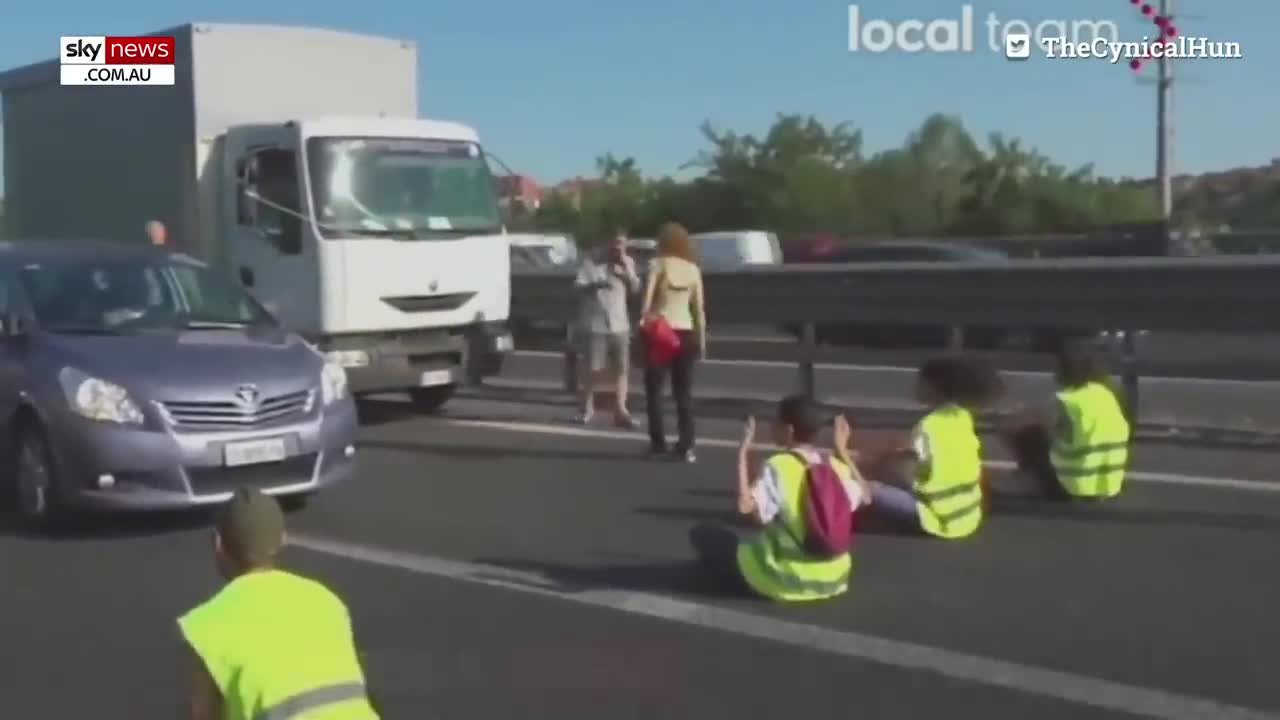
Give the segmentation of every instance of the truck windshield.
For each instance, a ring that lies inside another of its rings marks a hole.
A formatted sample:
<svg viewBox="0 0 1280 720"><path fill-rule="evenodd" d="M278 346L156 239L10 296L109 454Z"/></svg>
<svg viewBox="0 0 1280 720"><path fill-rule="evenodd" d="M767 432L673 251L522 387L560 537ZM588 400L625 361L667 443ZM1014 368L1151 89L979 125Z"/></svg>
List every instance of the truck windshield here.
<svg viewBox="0 0 1280 720"><path fill-rule="evenodd" d="M494 181L479 145L470 142L409 139L310 138L307 142L307 157L316 217L323 237L388 236L422 239L456 236L462 234L499 232L501 225Z"/></svg>
<svg viewBox="0 0 1280 720"><path fill-rule="evenodd" d="M62 260L28 264L20 269L19 277L36 320L41 327L51 332L80 333L118 333L149 330L171 330L274 325L274 318L245 292L212 270L198 265L150 263L146 262Z"/></svg>

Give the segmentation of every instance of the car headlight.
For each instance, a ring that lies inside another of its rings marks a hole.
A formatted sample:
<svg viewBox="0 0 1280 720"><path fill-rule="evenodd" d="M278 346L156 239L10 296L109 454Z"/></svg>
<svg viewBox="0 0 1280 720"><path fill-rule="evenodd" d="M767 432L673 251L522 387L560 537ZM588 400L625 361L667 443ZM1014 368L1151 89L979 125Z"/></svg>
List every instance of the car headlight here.
<svg viewBox="0 0 1280 720"><path fill-rule="evenodd" d="M347 396L348 388L346 370L341 366L334 363L326 363L322 369L321 386L323 405L328 405Z"/></svg>
<svg viewBox="0 0 1280 720"><path fill-rule="evenodd" d="M90 376L74 368L66 367L59 374L59 380L68 403L77 414L92 420L137 425L144 423L144 417L138 406L122 386L102 379Z"/></svg>

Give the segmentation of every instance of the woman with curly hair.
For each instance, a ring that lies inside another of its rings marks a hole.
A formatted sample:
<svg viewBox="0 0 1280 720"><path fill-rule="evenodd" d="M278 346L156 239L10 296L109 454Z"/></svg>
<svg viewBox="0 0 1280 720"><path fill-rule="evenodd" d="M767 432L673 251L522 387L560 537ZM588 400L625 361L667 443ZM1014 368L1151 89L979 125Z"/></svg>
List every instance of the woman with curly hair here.
<svg viewBox="0 0 1280 720"><path fill-rule="evenodd" d="M697 263L688 231L679 223L664 224L659 232L657 254L649 269L642 313L646 341L650 341L655 328L665 323L678 338L678 349L668 362L657 362L646 356L644 379L651 454L667 453L661 397L668 370L677 409L679 438L674 453L675 458L694 463L695 429L692 404L692 384L694 364L706 354L706 320L702 273Z"/></svg>

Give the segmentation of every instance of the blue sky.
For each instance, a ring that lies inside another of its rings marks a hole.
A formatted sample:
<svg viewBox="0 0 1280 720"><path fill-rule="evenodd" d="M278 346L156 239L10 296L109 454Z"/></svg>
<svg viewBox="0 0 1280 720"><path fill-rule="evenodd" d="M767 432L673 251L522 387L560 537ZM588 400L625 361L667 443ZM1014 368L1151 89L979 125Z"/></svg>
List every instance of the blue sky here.
<svg viewBox="0 0 1280 720"><path fill-rule="evenodd" d="M959 114L975 135L1001 129L1071 165L1093 162L1105 175L1149 175L1154 162L1154 91L1125 67L1087 60L1011 62L986 48L985 18L993 11L1000 19L1108 19L1117 22L1125 39L1139 39L1150 27L1125 0L974 0L979 49L972 54L849 53L848 3L825 0L649 0L637 3L614 0L432 0L269 2L265 0L172 1L142 0L93 6L80 1L43 0L6 19L0 69L54 57L58 35L134 34L191 21L303 24L402 37L419 43L421 70L420 115L462 121L477 127L486 145L515 168L548 183L593 171L595 156L607 151L634 156L648 174L669 174L704 146L697 127L703 120L742 131L763 131L778 112L801 112L862 127L871 150L897 145L929 112ZM1272 35L1280 24L1280 4L1274 0L1177 0L1183 34L1242 43L1243 60L1187 60L1177 63L1175 169L1192 172L1264 163L1280 155L1280 47ZM859 3L864 19L955 18L963 4L960 0L864 0Z"/></svg>

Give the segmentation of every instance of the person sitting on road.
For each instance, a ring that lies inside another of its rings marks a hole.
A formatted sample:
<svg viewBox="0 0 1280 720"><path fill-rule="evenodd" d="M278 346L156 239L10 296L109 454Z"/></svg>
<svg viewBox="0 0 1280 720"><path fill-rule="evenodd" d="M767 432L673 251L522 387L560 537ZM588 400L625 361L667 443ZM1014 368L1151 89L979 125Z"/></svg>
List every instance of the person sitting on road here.
<svg viewBox="0 0 1280 720"><path fill-rule="evenodd" d="M753 480L750 469L750 455L755 439L755 419L748 417L738 455L737 482L737 510L760 528L752 537L742 539L729 527L705 524L694 527L690 538L700 562L714 583L734 594L759 596L776 601L807 601L831 598L846 593L852 569L850 525L845 526L844 542L814 550L811 524L815 494L812 484L825 477L829 498L834 497L828 509L838 508L852 523L852 514L870 495L849 454L850 427L843 416L836 417L833 444L830 456L814 448L822 427L816 410L807 398L797 395L781 400L773 427L776 441L784 448L767 460Z"/></svg>
<svg viewBox="0 0 1280 720"><path fill-rule="evenodd" d="M219 571L229 581L216 595L177 620L192 661L188 717L198 720L253 720L257 718L339 717L351 720L379 720L368 693L354 642L349 613L344 603L322 584L276 568L275 561L284 543L284 517L278 502L257 489L240 488L222 511L213 541Z"/></svg>
<svg viewBox="0 0 1280 720"><path fill-rule="evenodd" d="M918 371L916 398L930 410L914 429L910 446L891 450L870 461L867 468L873 502L870 508L876 518L887 521L894 530L951 540L969 537L980 529L985 515L986 491L981 456L981 442L975 428L975 414L993 402L1001 389L1000 378L988 364L966 356L944 356L927 360Z"/></svg>
<svg viewBox="0 0 1280 720"><path fill-rule="evenodd" d="M1072 340L1064 344L1057 356L1056 377L1058 388L1047 408L1037 414L1025 413L1014 423L1005 436L1023 475L1032 480L1037 490L1050 500L1103 500L1117 497L1122 492L1128 461L1131 427L1100 350L1095 343L1087 340Z"/></svg>

